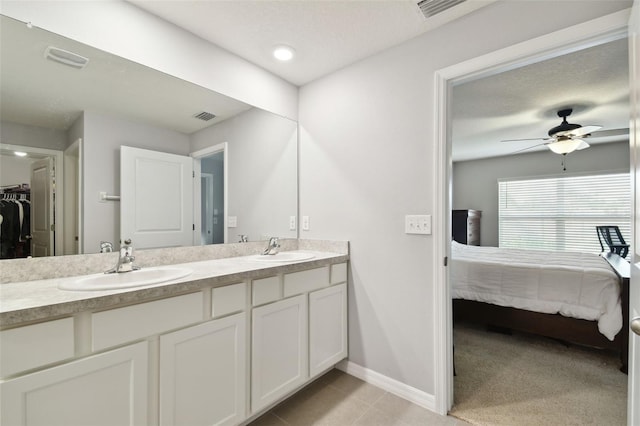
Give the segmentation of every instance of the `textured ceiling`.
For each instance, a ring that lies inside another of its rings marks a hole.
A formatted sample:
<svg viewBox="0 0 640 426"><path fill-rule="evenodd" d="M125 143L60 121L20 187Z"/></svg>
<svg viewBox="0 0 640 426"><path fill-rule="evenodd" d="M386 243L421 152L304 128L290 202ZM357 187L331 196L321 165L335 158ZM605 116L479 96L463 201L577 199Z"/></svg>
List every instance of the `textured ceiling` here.
<svg viewBox="0 0 640 426"><path fill-rule="evenodd" d="M426 19L417 5L418 0L379 0L371 1L349 0L257 1L166 0L127 0L133 4L197 35L280 76L291 83L300 86L361 59L410 39L493 2L494 0L479 0L467 1L430 18ZM281 63L272 58L272 50L278 43L293 47L297 54L294 63Z"/></svg>
<svg viewBox="0 0 640 426"><path fill-rule="evenodd" d="M629 139L625 136L606 138L595 137L605 131L624 129L628 128L629 116L628 47L626 39L611 42L453 87L453 140L452 155L455 160L467 160L491 156L507 155L540 143L543 141L499 142L506 139L546 138L549 129L560 124L561 120L556 114L559 109L570 107L574 110L568 121L575 124L603 126L601 133L594 132L591 138L586 138L589 144Z"/></svg>
<svg viewBox="0 0 640 426"><path fill-rule="evenodd" d="M201 111L210 111L219 115L216 122L251 107L226 97L36 28L28 31L24 24L2 16L0 57L1 87L0 105L3 120L61 129L67 128L83 110L91 109L118 114L185 133L190 133L213 123L194 120L193 115ZM413 1L190 1L174 0L146 2L135 0L135 4L159 14L171 15L171 21L297 84L302 84L441 24L469 10L459 6L426 23ZM576 110L568 121L585 125L601 125L605 131L628 127L628 58L626 40L621 40L453 87L453 159L462 160L510 154L535 144L528 142L500 143L503 139L545 138L549 128L561 123L555 112L568 105ZM80 72L43 59L42 52L49 43L91 57L90 66ZM278 43L291 44L299 54L294 67L275 62L270 56L271 47ZM592 137L589 144L625 139ZM487 2L473 2L475 8ZM106 77L118 75L116 81Z"/></svg>

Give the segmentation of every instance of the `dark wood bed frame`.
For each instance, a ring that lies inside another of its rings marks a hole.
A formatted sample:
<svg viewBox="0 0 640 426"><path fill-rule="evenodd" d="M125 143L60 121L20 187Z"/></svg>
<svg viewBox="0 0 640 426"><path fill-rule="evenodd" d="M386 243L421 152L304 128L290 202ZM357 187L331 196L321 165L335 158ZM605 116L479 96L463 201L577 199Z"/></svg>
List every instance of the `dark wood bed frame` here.
<svg viewBox="0 0 640 426"><path fill-rule="evenodd" d="M622 365L620 370L626 373L628 365L629 281L630 268L629 263L617 255L609 253L602 255L609 263L620 279L621 291L621 302L623 314L623 326L621 330L615 337L613 341L609 340L599 332L596 322L566 317L559 314L546 314L495 305L487 303L458 299L453 299L453 313L454 321L464 321L539 335L571 343L593 347L612 350L619 353Z"/></svg>

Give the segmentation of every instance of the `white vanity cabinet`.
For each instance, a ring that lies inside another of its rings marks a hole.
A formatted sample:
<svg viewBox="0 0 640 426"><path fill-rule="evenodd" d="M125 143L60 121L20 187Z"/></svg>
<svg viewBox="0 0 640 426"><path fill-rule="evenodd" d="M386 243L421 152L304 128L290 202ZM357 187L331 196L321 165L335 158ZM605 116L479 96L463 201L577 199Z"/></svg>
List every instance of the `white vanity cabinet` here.
<svg viewBox="0 0 640 426"><path fill-rule="evenodd" d="M309 294L309 374L310 378L314 378L346 357L348 353L347 324L347 291L346 284L344 283L313 292Z"/></svg>
<svg viewBox="0 0 640 426"><path fill-rule="evenodd" d="M276 277L254 282L253 305L268 301L272 303L256 307L252 310L251 399L251 412L255 413L267 407L332 367L348 355L347 338L347 312L346 263L284 274L281 285ZM265 284L261 290L257 284Z"/></svg>
<svg viewBox="0 0 640 426"><path fill-rule="evenodd" d="M307 339L307 302L306 295L300 295L253 309L252 316L251 408L254 413L276 401L301 385L307 380L308 375L307 368L308 362Z"/></svg>
<svg viewBox="0 0 640 426"><path fill-rule="evenodd" d="M246 313L241 313L164 335L160 337L160 425L236 425L245 418L246 406Z"/></svg>
<svg viewBox="0 0 640 426"><path fill-rule="evenodd" d="M148 345L145 341L103 353L76 360L65 364L15 378L0 383L1 405L0 424L15 426L51 426L58 425L71 426L102 425L106 426L119 425L140 425L147 424L148 366Z"/></svg>
<svg viewBox="0 0 640 426"><path fill-rule="evenodd" d="M296 265L295 269L273 270L270 275L256 274L256 278L235 274L232 282L206 283L187 292L164 297L145 298L89 310L79 310L67 317L9 326L0 332L0 424L13 426L158 425L238 425L256 417L347 357L347 263L316 265L310 268Z"/></svg>

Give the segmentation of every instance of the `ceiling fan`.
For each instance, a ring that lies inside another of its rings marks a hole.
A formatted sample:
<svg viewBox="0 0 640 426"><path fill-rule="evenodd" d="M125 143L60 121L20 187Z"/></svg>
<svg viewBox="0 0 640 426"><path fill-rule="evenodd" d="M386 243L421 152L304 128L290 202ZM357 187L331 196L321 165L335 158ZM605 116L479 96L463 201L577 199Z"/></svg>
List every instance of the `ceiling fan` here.
<svg viewBox="0 0 640 426"><path fill-rule="evenodd" d="M504 140L501 142L524 141L530 140L532 141L539 140L544 142L523 149L515 152L524 151L542 145L546 145L552 152L565 155L576 150L581 150L589 147L589 144L582 139L591 135L591 133L603 127L596 125L582 126L578 124L568 123L567 118L573 112L572 108L558 110L557 114L562 120L561 124L552 128L548 132L549 138L518 139Z"/></svg>

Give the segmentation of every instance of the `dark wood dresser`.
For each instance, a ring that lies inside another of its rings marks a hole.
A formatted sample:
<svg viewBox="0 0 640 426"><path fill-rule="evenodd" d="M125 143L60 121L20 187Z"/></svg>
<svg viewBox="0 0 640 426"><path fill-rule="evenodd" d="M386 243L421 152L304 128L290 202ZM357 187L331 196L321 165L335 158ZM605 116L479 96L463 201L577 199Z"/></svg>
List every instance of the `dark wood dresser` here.
<svg viewBox="0 0 640 426"><path fill-rule="evenodd" d="M480 246L480 227L481 211L475 210L452 210L452 239L462 244Z"/></svg>

